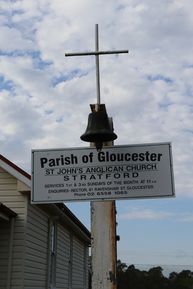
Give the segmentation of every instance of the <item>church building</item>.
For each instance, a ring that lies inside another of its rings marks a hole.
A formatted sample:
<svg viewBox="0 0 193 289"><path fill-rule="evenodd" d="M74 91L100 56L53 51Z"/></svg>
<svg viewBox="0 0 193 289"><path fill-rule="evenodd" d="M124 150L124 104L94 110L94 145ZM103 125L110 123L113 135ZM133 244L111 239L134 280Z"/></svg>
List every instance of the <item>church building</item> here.
<svg viewBox="0 0 193 289"><path fill-rule="evenodd" d="M88 254L91 238L90 233L87 229L69 209L63 204L47 204L35 205L30 203L30 198L31 176L6 158L0 154L0 289L88 289Z"/></svg>

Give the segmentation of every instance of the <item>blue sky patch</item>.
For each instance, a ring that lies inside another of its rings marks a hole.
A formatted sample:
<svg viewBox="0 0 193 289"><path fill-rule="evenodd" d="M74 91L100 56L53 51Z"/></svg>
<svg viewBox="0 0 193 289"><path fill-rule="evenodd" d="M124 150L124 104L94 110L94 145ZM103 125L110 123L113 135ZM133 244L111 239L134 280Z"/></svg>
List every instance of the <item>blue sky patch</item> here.
<svg viewBox="0 0 193 289"><path fill-rule="evenodd" d="M160 81L160 80L165 82L169 84L172 83L173 83L173 79L172 79L169 77L158 74L156 75L148 75L147 78L149 81Z"/></svg>
<svg viewBox="0 0 193 289"><path fill-rule="evenodd" d="M14 86L12 81L8 80L4 80L6 79L4 77L0 75L0 91L5 90L12 91L13 90L13 86Z"/></svg>
<svg viewBox="0 0 193 289"><path fill-rule="evenodd" d="M63 121L63 117L62 116L56 119L57 124L58 123L64 122Z"/></svg>
<svg viewBox="0 0 193 289"><path fill-rule="evenodd" d="M51 110L46 110L44 111L46 115L49 115L53 113L55 111Z"/></svg>
<svg viewBox="0 0 193 289"><path fill-rule="evenodd" d="M66 80L70 80L77 77L81 77L86 75L89 73L84 71L83 71L79 69L76 69L72 71L68 74L60 74L60 75L53 78L52 81L52 85L55 86L60 83L63 82L68 81Z"/></svg>
<svg viewBox="0 0 193 289"><path fill-rule="evenodd" d="M41 55L39 51L25 50L21 50L5 51L0 49L0 56L15 57L23 57L28 56L32 58L34 66L34 68L41 70L43 70L52 64L52 62L50 61L46 61L42 60Z"/></svg>
<svg viewBox="0 0 193 289"><path fill-rule="evenodd" d="M39 51L31 51L30 50L29 55L32 57L35 68L37 68L41 70L43 70L52 64L52 62L50 61L46 61L42 60L41 55Z"/></svg>

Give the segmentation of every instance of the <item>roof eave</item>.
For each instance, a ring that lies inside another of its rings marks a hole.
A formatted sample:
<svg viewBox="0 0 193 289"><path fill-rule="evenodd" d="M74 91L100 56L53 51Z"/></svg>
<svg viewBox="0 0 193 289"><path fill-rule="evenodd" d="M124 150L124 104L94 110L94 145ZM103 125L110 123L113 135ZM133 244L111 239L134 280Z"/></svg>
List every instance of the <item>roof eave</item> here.
<svg viewBox="0 0 193 289"><path fill-rule="evenodd" d="M1 167L6 171L16 178L17 179L24 183L29 189L30 191L31 187L31 176L26 172L16 165L0 154L0 167Z"/></svg>

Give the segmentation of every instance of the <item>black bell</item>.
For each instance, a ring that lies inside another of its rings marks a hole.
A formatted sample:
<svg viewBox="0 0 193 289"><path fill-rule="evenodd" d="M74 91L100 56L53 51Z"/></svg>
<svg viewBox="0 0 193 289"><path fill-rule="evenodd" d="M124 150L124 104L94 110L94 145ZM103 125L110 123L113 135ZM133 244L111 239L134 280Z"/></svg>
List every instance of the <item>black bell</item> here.
<svg viewBox="0 0 193 289"><path fill-rule="evenodd" d="M104 105L101 105L99 110L97 111L93 110L91 105L92 112L89 114L88 119L88 124L85 133L80 137L83 141L96 143L97 144L101 144L104 142L112 141L116 139L118 137L117 136L113 131L112 125L111 125Z"/></svg>

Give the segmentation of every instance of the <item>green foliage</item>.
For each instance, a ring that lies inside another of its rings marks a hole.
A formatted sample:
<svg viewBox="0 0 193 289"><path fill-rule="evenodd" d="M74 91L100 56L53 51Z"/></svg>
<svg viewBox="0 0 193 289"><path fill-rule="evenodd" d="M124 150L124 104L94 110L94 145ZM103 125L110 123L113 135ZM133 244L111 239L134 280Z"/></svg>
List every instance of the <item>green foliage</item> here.
<svg viewBox="0 0 193 289"><path fill-rule="evenodd" d="M193 272L188 270L184 270L180 273L172 272L168 278L164 276L162 272L164 270L160 266L151 268L149 271L141 271L138 269L136 269L134 265L127 266L127 265L119 260L117 262L117 289L193 289Z"/></svg>

